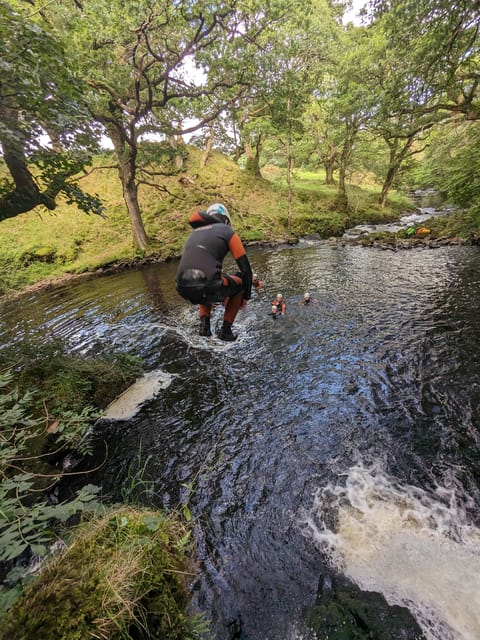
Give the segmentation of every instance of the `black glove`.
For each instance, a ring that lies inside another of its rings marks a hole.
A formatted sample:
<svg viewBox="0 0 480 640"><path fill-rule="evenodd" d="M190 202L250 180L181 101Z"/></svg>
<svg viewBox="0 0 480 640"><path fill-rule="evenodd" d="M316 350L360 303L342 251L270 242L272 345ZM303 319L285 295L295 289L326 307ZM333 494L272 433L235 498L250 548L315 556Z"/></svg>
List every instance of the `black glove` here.
<svg viewBox="0 0 480 640"><path fill-rule="evenodd" d="M243 286L244 292L244 300L250 300L251 296L252 282L253 276L250 264L246 254L242 256L237 260L238 267L241 271L242 275Z"/></svg>

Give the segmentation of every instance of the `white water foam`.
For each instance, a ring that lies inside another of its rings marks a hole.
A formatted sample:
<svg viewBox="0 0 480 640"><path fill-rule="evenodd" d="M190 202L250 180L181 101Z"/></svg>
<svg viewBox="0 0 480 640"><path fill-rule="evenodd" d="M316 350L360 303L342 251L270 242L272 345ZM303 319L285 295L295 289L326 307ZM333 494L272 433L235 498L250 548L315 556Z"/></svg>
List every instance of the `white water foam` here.
<svg viewBox="0 0 480 640"><path fill-rule="evenodd" d="M368 467L358 464L348 471L345 485L327 487L316 494L313 507L306 517L307 531L327 554L332 564L364 590L381 592L390 604L408 607L417 620L429 640L480 640L480 529L468 523L466 508L469 499L456 489L439 488L433 496L414 486L401 485L383 473L380 467ZM337 523L334 531L328 528L326 521L332 514L332 508L336 514Z"/></svg>
<svg viewBox="0 0 480 640"><path fill-rule="evenodd" d="M220 305L216 305L213 310L211 321L212 331L212 337L203 337L198 334L198 310L188 309L179 315L179 321L174 325L170 325L159 323L148 323L158 329L163 330L163 334L172 333L176 335L191 348L198 350L207 350L212 352L221 353L246 342L251 338L250 333L250 325L242 310L240 310L239 319L234 325L233 330L237 335L237 340L232 342L221 341L216 335L223 319L223 307Z"/></svg>
<svg viewBox="0 0 480 640"><path fill-rule="evenodd" d="M155 370L147 373L136 381L108 405L104 412L103 417L109 420L129 420L135 416L144 402L154 397L160 390L165 389L171 384L174 376L160 370Z"/></svg>

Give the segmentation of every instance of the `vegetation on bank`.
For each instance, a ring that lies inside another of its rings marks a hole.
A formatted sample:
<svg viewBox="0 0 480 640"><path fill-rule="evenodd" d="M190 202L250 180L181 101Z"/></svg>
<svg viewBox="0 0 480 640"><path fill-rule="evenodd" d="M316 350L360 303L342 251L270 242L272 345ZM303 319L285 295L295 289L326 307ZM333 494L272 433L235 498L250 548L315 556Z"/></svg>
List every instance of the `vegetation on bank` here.
<svg viewBox="0 0 480 640"><path fill-rule="evenodd" d="M64 462L69 454L87 459L90 451L88 433L100 414L100 410L122 390L131 384L144 368L138 358L124 353L102 353L89 357L67 353L66 347L58 340L43 342L31 340L5 346L0 351L0 574L4 582L0 592L0 613L5 611L20 593L25 571L23 565L33 557L39 558L47 554L51 545L74 514L95 509L97 489L87 485L69 503L58 503L57 492L61 480L68 475Z"/></svg>
<svg viewBox="0 0 480 640"><path fill-rule="evenodd" d="M188 602L188 584L196 573L189 558L191 549L190 530L176 517L143 508L119 506L107 511L93 521L88 520L76 529L68 547L47 561L35 582L30 584L2 622L0 636L1 640L31 640L36 637L45 640L72 640L92 637L113 640L129 638L152 637L168 640L187 640L203 637L209 628L201 616L185 614Z"/></svg>
<svg viewBox="0 0 480 640"><path fill-rule="evenodd" d="M32 638L72 640L76 638L97 637L112 639L141 637L146 630L157 637L174 640L204 637L209 627L201 616L186 614L189 597L187 586L193 575L191 531L187 524L188 514L166 513L127 504L108 506L99 502L99 488L87 483L69 501L59 501L59 489L70 473L63 462L72 454L88 468L90 449L89 435L103 408L144 371L140 359L127 353L101 351L88 357L70 353L60 340L41 341L32 339L7 345L0 350L0 523L0 640L25 640ZM145 486L145 479L135 476L128 492L122 494L129 504L137 488ZM88 473L83 470L84 483L88 482ZM28 569L33 560L36 571ZM79 517L84 523L77 527Z"/></svg>
<svg viewBox="0 0 480 640"><path fill-rule="evenodd" d="M195 147L189 145L184 165L178 175L162 179L163 190L141 189L139 193L144 219L150 242L145 252L134 247L130 224L115 169L100 168L109 165L110 158L106 155L95 159L96 168L83 179L82 183L89 192L101 193L105 206L105 218L84 215L74 204L61 203L53 213L39 207L32 211L0 222L0 295L40 282L71 274L90 272L106 266L143 259L164 260L178 257L189 232L187 220L192 211L216 201L223 201L232 213L235 228L246 244L253 242L277 243L308 235L324 238L341 235L345 229L359 223L389 221L414 207L407 197L392 192L387 208L378 206L379 187L374 185L360 187L350 183L348 188L351 205L347 211L339 211L335 204L336 186L326 185L323 173L301 170L294 174L293 213L288 221L288 200L284 172L274 167L265 167L262 177L257 177L239 168L237 164L219 152L213 152L205 166L201 168L202 152Z"/></svg>

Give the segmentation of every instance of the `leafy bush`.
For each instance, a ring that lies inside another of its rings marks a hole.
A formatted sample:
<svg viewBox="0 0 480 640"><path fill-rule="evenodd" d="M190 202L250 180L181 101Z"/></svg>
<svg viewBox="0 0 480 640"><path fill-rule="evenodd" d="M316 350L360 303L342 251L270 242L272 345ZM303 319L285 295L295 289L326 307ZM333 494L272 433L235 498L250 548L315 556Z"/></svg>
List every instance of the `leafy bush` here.
<svg viewBox="0 0 480 640"><path fill-rule="evenodd" d="M5 569L26 552L40 557L46 555L48 549L47 545L55 540L53 522L64 522L79 511L94 508L96 489L89 486L83 488L74 500L67 503L49 504L45 498L38 499L35 473L29 472L27 468L36 457L31 454L31 444L44 420L31 416L31 409L34 403L35 394L30 391L21 396L13 386L14 376L12 372L3 372L0 376L0 514L0 562ZM0 590L0 614L10 606L21 590L20 582L15 584L14 575L19 571L14 569L7 577L7 586L10 580L11 587L5 586ZM52 473L50 479L54 483L59 478Z"/></svg>
<svg viewBox="0 0 480 640"><path fill-rule="evenodd" d="M110 353L94 359L67 353L65 345L59 340L44 342L26 341L0 349L0 475L2 481L0 495L0 567L4 575L21 556L44 555L48 552L48 544L54 540L59 523L66 522L73 514L94 506L95 489L87 487L70 503L50 505L45 495L47 484L51 487L57 483L62 474L48 462L72 449L83 454L88 453L89 445L86 435L100 414L99 407L104 406L130 384L143 370L140 359L121 353ZM6 587L0 592L0 612L9 606L20 591L21 583L15 584L14 575L21 579L21 570L17 567L10 572Z"/></svg>

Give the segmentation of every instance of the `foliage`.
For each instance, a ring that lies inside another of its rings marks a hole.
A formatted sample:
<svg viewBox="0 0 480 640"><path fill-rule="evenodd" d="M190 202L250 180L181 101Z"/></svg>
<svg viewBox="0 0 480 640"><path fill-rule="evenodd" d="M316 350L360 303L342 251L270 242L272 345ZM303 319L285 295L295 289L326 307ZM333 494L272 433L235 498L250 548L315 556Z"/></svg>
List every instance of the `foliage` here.
<svg viewBox="0 0 480 640"><path fill-rule="evenodd" d="M448 166L446 176L446 189L449 200L453 203L463 207L467 207L480 204L480 175L478 169L480 162L480 127L476 127L475 131L471 133L469 141L452 159Z"/></svg>
<svg viewBox="0 0 480 640"><path fill-rule="evenodd" d="M0 478L0 561L5 568L27 552L39 557L45 556L48 551L48 545L52 543L56 536L53 530L58 529L58 523L64 523L77 512L95 508L95 500L96 488L89 486L84 487L73 500L66 503L51 504L44 498L38 499L35 473L26 470L34 458L31 452L32 442L36 437L44 421L33 417L31 412L35 399L35 394L30 391L20 395L14 384L14 373L7 371L0 374ZM5 611L17 597L22 586L14 580L24 577L14 570L6 580L12 584L12 588L5 587L0 590L0 613ZM59 475L51 472L50 483L55 482Z"/></svg>
<svg viewBox="0 0 480 640"><path fill-rule="evenodd" d="M80 413L93 404L97 409L105 406L144 371L140 358L124 353L103 351L97 355L88 357L80 354L69 353L64 342L59 339L45 339L41 341L32 338L3 348L0 352L0 369L15 368L15 386L22 395L34 390L36 394L31 400L34 410L39 414L47 410L50 417L57 418L64 415L68 411Z"/></svg>
<svg viewBox="0 0 480 640"><path fill-rule="evenodd" d="M87 454L89 449L86 436L94 420L99 417L99 411L91 403L103 406L143 370L139 359L122 353L107 354L93 359L68 354L62 342L56 340L50 342L26 341L3 348L0 352L0 405L0 475L2 482L0 488L0 561L6 569L21 557L43 556L48 553L50 544L55 540L60 524L70 519L75 513L95 508L96 488L85 486L72 501L60 504L50 503L44 494L60 480L62 472L50 462L72 449ZM1 599L0 612L9 606L21 591L21 583L15 582L26 577L18 566L10 572L7 584L14 585L0 592Z"/></svg>
<svg viewBox="0 0 480 640"><path fill-rule="evenodd" d="M479 119L480 107L478 99L478 49L480 9L478 3L447 0L372 0L374 15L384 23L390 51L402 62L405 85L409 87L408 108L412 111L445 111L452 115L460 115L468 119Z"/></svg>
<svg viewBox="0 0 480 640"><path fill-rule="evenodd" d="M116 507L106 512L101 518L84 523L76 531L68 548L45 564L38 578L30 585L4 621L0 638L7 640L25 640L36 637L46 640L71 640L89 637L94 634L106 639L117 640L147 635L168 640L187 640L206 636L208 625L198 616L188 616L185 611L188 602L187 583L194 575L188 555L191 548L190 531L174 516L168 517L161 512L130 507Z"/></svg>
<svg viewBox="0 0 480 640"><path fill-rule="evenodd" d="M90 125L90 115L82 103L83 85L68 64L59 40L50 32L25 14L25 3L16 3L17 11L10 3L0 0L0 38L2 42L0 65L2 80L0 87L0 142L3 152L3 159L11 176L0 183L0 220L29 211L39 204L52 210L56 208L58 194L63 194L85 212L102 213L102 206L98 197L84 193L77 181L78 174L91 160L90 153L96 146L96 132Z"/></svg>
<svg viewBox="0 0 480 640"><path fill-rule="evenodd" d="M178 174L178 166L170 166L167 172L147 162L138 153L140 140L149 134L169 143L173 151L179 147L175 139L182 131L190 133L213 121L240 96L255 79L261 34L280 18L287 2L283 0L268 3L252 0L245 4L228 2L210 3L179 0L174 3L163 0L150 1L144 0L126 5L123 0L92 0L81 4L61 3L52 8L47 5L42 12L62 36L70 59L88 86L85 97L94 118L104 129L112 142L126 206L131 221L135 245L144 251L149 242L138 196L138 185L142 185L162 191L162 176Z"/></svg>
<svg viewBox="0 0 480 640"><path fill-rule="evenodd" d="M412 180L417 188L433 187L445 193L450 203L466 208L480 203L480 182L478 172L478 164L480 160L480 124L476 121L471 123L463 122L450 124L431 134L430 143L420 163L414 170Z"/></svg>

